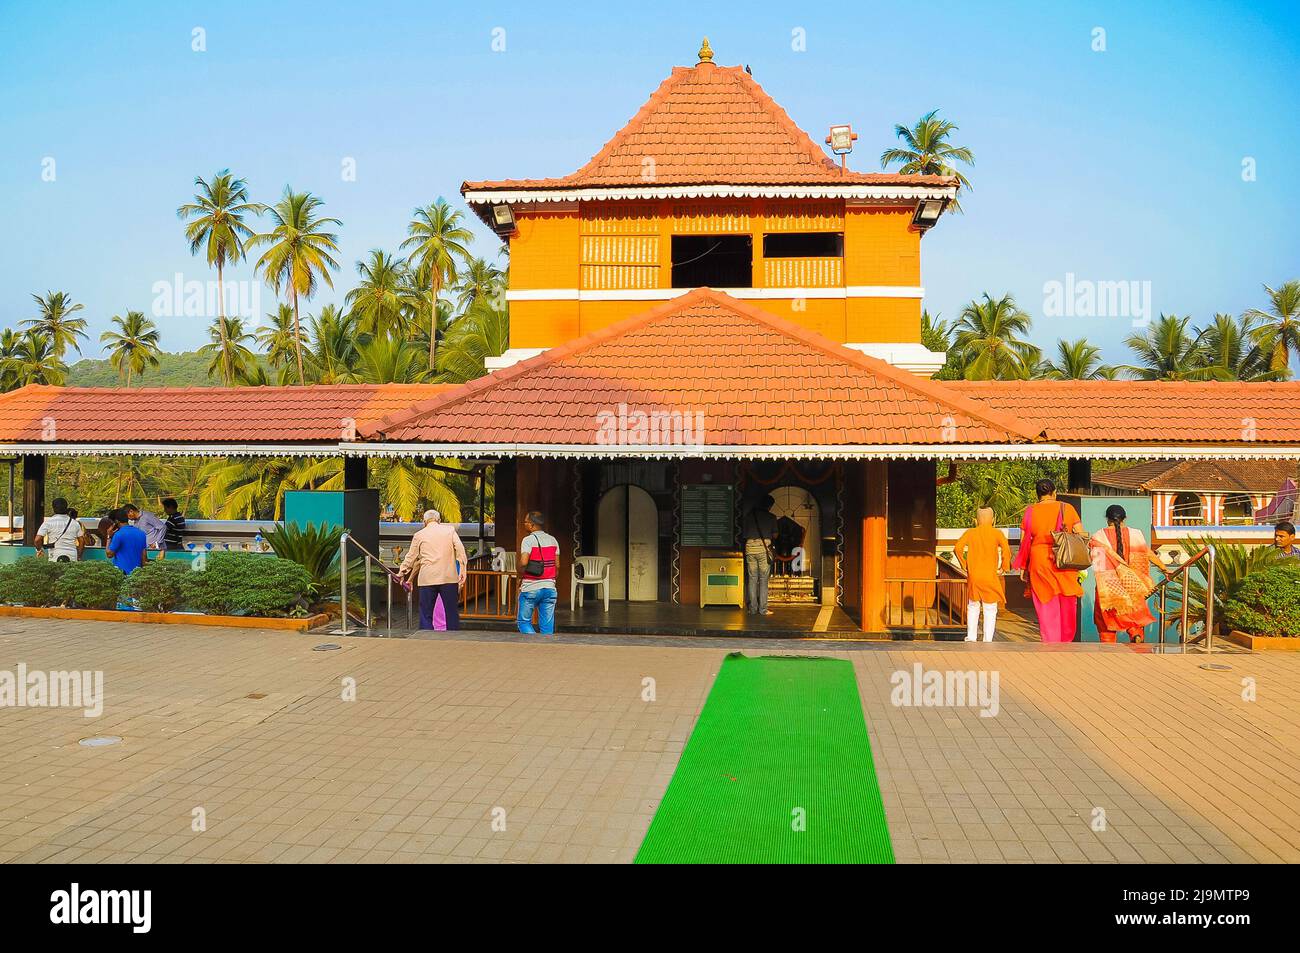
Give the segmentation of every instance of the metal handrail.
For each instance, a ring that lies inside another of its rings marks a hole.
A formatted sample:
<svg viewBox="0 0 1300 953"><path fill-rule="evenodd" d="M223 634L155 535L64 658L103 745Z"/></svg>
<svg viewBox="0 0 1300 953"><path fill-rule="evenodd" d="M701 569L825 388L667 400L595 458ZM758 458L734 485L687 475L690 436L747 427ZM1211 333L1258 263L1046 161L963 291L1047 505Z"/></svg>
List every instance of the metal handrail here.
<svg viewBox="0 0 1300 953"><path fill-rule="evenodd" d="M1159 641L1163 645L1166 626L1168 586L1174 579L1182 576L1181 618L1181 636L1184 649L1194 640L1189 639L1190 569L1204 559L1206 567L1205 629L1205 650L1207 654L1212 652L1214 616L1215 572L1216 548L1212 545L1207 545L1185 562L1177 565L1174 572L1158 583L1153 591L1159 593Z"/></svg>
<svg viewBox="0 0 1300 953"><path fill-rule="evenodd" d="M348 591L347 573L348 561L347 547L350 543L365 556L365 607L364 626L367 632L371 631L372 613L371 605L372 587L372 566L377 563L385 573L386 589L386 631L391 634L392 627L392 593L393 581L402 582L402 578L398 572L384 564L381 558L375 555L353 538L345 530L340 539L340 579L341 635L350 635L347 597ZM407 604L408 628L410 628L412 604L408 593Z"/></svg>

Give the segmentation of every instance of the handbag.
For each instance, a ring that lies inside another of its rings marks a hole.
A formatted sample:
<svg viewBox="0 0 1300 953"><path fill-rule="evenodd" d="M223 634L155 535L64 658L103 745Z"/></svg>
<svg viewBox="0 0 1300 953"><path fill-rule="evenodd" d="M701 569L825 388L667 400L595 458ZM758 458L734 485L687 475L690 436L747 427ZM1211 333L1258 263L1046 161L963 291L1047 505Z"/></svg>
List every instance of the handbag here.
<svg viewBox="0 0 1300 953"><path fill-rule="evenodd" d="M1060 570L1083 570L1091 567L1091 557L1089 547L1089 537L1085 534L1080 534L1066 531L1064 527L1065 504L1061 504L1061 508L1058 515L1057 530L1052 533L1054 548L1054 560L1056 568Z"/></svg>

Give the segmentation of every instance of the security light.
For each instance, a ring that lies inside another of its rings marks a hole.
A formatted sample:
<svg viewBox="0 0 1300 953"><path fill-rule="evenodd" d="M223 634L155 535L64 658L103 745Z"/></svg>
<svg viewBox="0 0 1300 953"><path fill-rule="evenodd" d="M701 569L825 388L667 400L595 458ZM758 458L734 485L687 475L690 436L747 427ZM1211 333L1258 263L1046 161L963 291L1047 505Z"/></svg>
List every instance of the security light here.
<svg viewBox="0 0 1300 953"><path fill-rule="evenodd" d="M495 230L498 234L507 235L513 232L515 228L515 220L511 207L506 204L492 205L492 216Z"/></svg>
<svg viewBox="0 0 1300 953"><path fill-rule="evenodd" d="M830 126L830 133L825 140L835 154L844 155L852 151L853 147L852 143L858 138L849 124Z"/></svg>
<svg viewBox="0 0 1300 953"><path fill-rule="evenodd" d="M925 199L918 202L913 220L913 226L919 229L928 229L936 223L943 211L945 203L942 199Z"/></svg>

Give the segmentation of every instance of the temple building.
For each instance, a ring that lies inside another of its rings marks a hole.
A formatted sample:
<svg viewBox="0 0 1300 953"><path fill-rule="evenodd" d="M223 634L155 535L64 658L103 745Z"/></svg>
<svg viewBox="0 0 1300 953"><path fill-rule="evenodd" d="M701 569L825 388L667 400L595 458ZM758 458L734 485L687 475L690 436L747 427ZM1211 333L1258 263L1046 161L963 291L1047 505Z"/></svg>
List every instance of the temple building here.
<svg viewBox="0 0 1300 953"><path fill-rule="evenodd" d="M781 523L771 601L788 632L889 632L961 626L966 583L936 556L936 464L967 460L1050 459L1069 461L1069 491L1086 502L1114 499L1091 495L1091 460L1300 460L1300 383L1057 381L939 382L929 377L945 359L921 345L923 237L957 195L955 178L851 171L799 128L742 67L715 65L707 40L693 66L675 68L632 119L585 165L563 178L465 182L464 200L509 246L510 345L486 376L462 385L218 388L201 402L178 389L24 388L0 397L0 441L23 466L25 511L42 512L44 460L54 454L112 453L342 456L348 491L366 490L365 458L410 457L432 465L448 460L494 480L496 555L474 561L464 616L509 624L516 582L510 570L529 510L541 510L561 544L558 624L588 631L708 632L716 628L774 627L739 612L744 577L737 543L742 513L769 494ZM569 611L574 556L596 557L609 568L609 612L599 597Z"/></svg>

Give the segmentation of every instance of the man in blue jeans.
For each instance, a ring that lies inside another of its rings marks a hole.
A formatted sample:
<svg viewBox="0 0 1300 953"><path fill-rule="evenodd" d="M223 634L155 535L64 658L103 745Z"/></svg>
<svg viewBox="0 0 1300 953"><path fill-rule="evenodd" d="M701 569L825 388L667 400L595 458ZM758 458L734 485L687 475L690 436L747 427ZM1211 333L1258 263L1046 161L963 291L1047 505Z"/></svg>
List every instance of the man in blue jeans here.
<svg viewBox="0 0 1300 953"><path fill-rule="evenodd" d="M558 541L544 530L545 518L540 511L530 511L524 519L525 537L521 543L518 564L520 583L517 617L517 627L521 633L532 634L540 630L540 634L553 634L557 593L555 580L558 572ZM533 629L532 616L536 609L539 629Z"/></svg>

